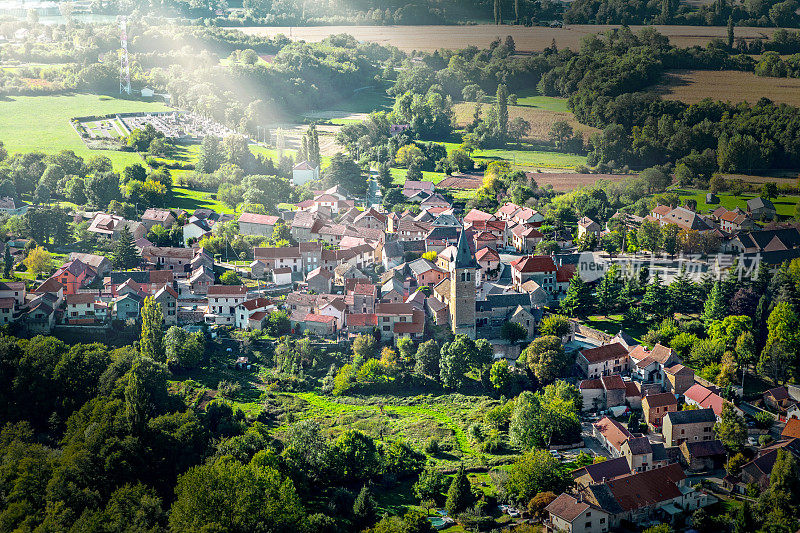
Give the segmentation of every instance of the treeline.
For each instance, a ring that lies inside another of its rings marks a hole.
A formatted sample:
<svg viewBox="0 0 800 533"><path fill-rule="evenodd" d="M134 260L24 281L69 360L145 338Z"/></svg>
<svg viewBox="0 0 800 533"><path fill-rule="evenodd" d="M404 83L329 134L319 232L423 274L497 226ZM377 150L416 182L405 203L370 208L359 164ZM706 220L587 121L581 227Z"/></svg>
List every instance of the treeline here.
<svg viewBox="0 0 800 533"><path fill-rule="evenodd" d="M674 0L577 0L570 3L562 18L565 24L667 24L713 26L720 26L730 22L740 26L781 27L797 27L800 20L796 12L796 6L793 0L748 1L739 3L718 0L696 7Z"/></svg>

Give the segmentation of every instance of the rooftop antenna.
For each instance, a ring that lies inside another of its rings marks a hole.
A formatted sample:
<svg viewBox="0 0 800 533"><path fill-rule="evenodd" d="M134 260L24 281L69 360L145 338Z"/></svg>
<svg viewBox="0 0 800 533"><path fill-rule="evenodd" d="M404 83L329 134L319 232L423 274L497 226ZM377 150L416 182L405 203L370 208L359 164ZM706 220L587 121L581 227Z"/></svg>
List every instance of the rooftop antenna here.
<svg viewBox="0 0 800 533"><path fill-rule="evenodd" d="M119 79L120 81L120 94L124 93L130 96L131 92L130 75L127 39L127 18L123 16L120 18L121 40L120 73Z"/></svg>

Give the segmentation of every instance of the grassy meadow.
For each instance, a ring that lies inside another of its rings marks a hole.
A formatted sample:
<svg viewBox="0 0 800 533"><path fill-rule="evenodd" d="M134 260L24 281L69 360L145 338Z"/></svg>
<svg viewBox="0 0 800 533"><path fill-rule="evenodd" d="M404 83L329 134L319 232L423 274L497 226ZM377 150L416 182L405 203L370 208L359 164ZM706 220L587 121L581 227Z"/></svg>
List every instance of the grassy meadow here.
<svg viewBox="0 0 800 533"><path fill-rule="evenodd" d="M673 191L678 194L684 204L686 200L691 199L697 201L697 211L701 213L712 211L721 206L731 210L737 207L746 210L746 201L759 195L753 193L744 193L738 196L729 193L721 192L716 194L720 201L720 204L707 204L705 200L708 191L703 190L681 189ZM800 201L800 196L794 195L782 195L771 200L775 207L778 215L786 218L795 216L795 207Z"/></svg>
<svg viewBox="0 0 800 533"><path fill-rule="evenodd" d="M63 150L73 150L76 154L86 158L96 155L108 156L119 170L130 164L143 161L137 153L108 150L90 150L71 126L70 119L79 116L102 115L118 112L152 112L165 111L170 109L162 103L131 100L92 94L70 94L72 95L17 96L0 99L0 137L9 153L39 151L53 153Z"/></svg>

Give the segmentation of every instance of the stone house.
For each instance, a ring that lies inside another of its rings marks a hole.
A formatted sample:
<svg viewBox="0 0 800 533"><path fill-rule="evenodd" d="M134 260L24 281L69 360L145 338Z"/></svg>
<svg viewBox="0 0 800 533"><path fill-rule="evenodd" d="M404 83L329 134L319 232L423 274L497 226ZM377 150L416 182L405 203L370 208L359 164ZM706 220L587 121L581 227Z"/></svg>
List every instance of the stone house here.
<svg viewBox="0 0 800 533"><path fill-rule="evenodd" d="M711 408L707 409L696 409L671 412L664 417L662 431L666 446L678 446L684 442L701 442L714 440L713 428L716 421L716 416Z"/></svg>

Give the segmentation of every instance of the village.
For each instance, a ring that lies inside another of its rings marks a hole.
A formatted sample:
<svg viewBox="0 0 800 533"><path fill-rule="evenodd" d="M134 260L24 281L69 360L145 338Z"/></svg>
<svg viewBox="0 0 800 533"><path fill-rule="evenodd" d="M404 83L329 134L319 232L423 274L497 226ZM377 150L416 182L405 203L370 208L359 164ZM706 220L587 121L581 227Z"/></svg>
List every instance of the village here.
<svg viewBox="0 0 800 533"><path fill-rule="evenodd" d="M576 233L561 232L547 237L539 231L545 218L535 210L506 202L494 213L480 211L458 212L431 182L407 180L402 192L414 211L386 212L379 204L368 205L339 186L316 192L314 197L272 215L243 212L235 218L203 208L190 213L149 207L138 221L102 212L74 214L90 221L88 231L111 242L127 238L135 248L138 265L128 270L115 269L104 255L75 252L47 278L28 291L24 281L1 282L2 324L29 335L70 333L103 336L117 324L137 324L147 300L160 305L165 325L222 335L235 331L256 332L265 328L272 315L279 314L287 321L290 335L335 343L370 334L386 345L460 336L490 341L495 361L504 360L515 366L527 342L537 338L542 320L554 314L583 271L636 259L635 255L579 251L579 242L601 238L609 229L586 217L579 220ZM575 361L561 378L573 382L580 391L582 434L576 443L550 446L550 453L557 458L582 451L595 459L573 472L573 487L546 503L543 523L547 531L602 532L618 530L623 524L649 525L667 523L726 498L752 498L770 487L770 476L779 454L788 453L800 459L800 387L789 385L766 389L754 400L744 401L742 387L733 387L733 396L691 369L675 350L659 343L648 348L623 330L611 335L572 318L560 333L563 350ZM686 231L714 234L721 242L718 255L683 261L723 277L734 261L759 260L774 270L783 262L800 256L800 230L790 224L761 226L760 221L774 218L774 208L766 198L748 202L748 211L721 208L703 215L685 207L656 206L646 218L625 215L625 224L672 224ZM288 237L281 247L255 246L251 263L213 256L196 243L215 232L215 226L236 221L240 235L271 237L277 229ZM171 229L181 220L182 247L156 246L146 238L153 226ZM720 442L720 428L740 424L747 438L733 462L731 447ZM302 161L295 168L294 181L303 183L318 176L319 170ZM558 240L559 253L536 255L537 244L546 238ZM651 268L674 263L675 258L651 258ZM236 365L249 367L248 357L239 357ZM505 512L518 517L521 512L509 506ZM593 285L603 275L586 278Z"/></svg>

